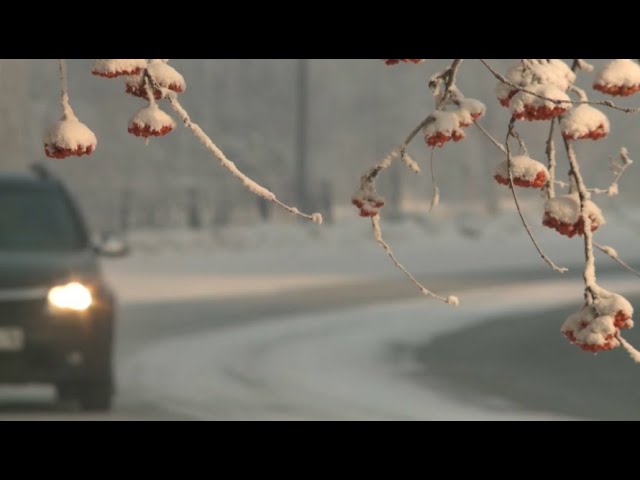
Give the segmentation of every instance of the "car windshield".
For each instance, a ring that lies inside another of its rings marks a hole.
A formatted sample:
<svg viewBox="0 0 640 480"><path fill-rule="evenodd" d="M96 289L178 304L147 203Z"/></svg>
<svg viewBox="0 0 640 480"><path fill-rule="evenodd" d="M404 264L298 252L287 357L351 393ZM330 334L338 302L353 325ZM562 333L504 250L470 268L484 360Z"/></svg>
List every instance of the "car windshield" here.
<svg viewBox="0 0 640 480"><path fill-rule="evenodd" d="M70 202L59 190L50 187L28 186L4 186L0 187L0 250L21 251L68 251L82 249L86 243L82 228L71 206Z"/></svg>

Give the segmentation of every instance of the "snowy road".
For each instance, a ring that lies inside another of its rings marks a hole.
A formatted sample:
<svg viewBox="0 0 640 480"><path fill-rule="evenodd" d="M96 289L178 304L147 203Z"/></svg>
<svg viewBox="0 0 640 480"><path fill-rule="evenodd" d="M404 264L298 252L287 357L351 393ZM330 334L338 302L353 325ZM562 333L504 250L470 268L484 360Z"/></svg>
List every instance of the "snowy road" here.
<svg viewBox="0 0 640 480"><path fill-rule="evenodd" d="M563 418L552 413L522 410L502 399L485 396L466 403L464 397L442 392L437 384L430 384L416 359L405 354L413 344L424 343L443 334L470 327L512 310L524 313L557 307L580 291L580 278L549 281L549 273L541 269L526 275L504 272L489 278L483 275L439 279L439 290L446 291L456 284L456 293L463 293L463 305L456 309L433 302L424 303L403 280L356 282L276 293L205 301L196 299L160 303L123 305L118 332L117 365L119 391L115 411L107 415L92 415L73 412L66 407L53 406L51 389L0 389L0 419L102 419L106 420L237 419L540 419ZM621 291L633 289L637 280L616 276L610 286ZM531 298L545 298L544 302L532 307ZM528 278L528 284L513 283L514 278ZM422 380L414 380L418 372Z"/></svg>

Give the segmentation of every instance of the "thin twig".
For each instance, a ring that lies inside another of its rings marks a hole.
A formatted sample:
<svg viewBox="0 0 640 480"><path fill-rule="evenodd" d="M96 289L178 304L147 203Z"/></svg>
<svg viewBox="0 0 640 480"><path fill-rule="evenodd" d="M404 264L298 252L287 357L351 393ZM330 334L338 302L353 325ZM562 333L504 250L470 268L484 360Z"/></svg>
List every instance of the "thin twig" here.
<svg viewBox="0 0 640 480"><path fill-rule="evenodd" d="M640 363L640 352L633 347L628 341L621 336L619 332L616 335L616 337L623 347L627 352L630 356L636 363Z"/></svg>
<svg viewBox="0 0 640 480"><path fill-rule="evenodd" d="M459 305L459 299L454 296L445 297L432 292L425 287L400 263L395 256L391 248L383 238L380 223L380 216L375 214L371 219L374 237L381 247L382 247L398 269L403 272L406 277L415 285L422 294L428 297L434 298L444 302L455 306Z"/></svg>
<svg viewBox="0 0 640 480"><path fill-rule="evenodd" d="M501 151L506 154L507 152L506 148L487 131L478 121L474 121L474 122L476 126L493 144L497 148Z"/></svg>
<svg viewBox="0 0 640 480"><path fill-rule="evenodd" d="M512 118L510 122L505 144L507 152L508 171L510 180L509 185L517 210L524 227L538 252L542 258L552 269L560 273L564 273L569 270L564 267L558 267L543 251L535 238L531 229L521 209L514 186L512 167L512 158L508 140L512 134L515 122L515 118Z"/></svg>
<svg viewBox="0 0 640 480"><path fill-rule="evenodd" d="M615 261L624 268L635 275L640 277L640 272L633 268L628 264L621 259L619 257L616 251L610 247L601 245L593 241L594 246Z"/></svg>
<svg viewBox="0 0 640 480"><path fill-rule="evenodd" d="M505 77L490 66L484 59L480 59L480 61L493 75L497 79L501 82L513 88L557 105L564 104L580 105L585 104L599 106L603 106L627 113L640 113L640 108L633 108L621 107L608 100L602 101L580 101L556 99L550 98L527 89L512 82Z"/></svg>
<svg viewBox="0 0 640 480"><path fill-rule="evenodd" d="M370 183L374 181L379 174L390 166L394 160L401 156L408 146L423 128L433 121L433 117L429 116L419 123L407 136L402 144L396 147L380 162L373 167L363 175L361 181Z"/></svg>
<svg viewBox="0 0 640 480"><path fill-rule="evenodd" d="M517 140L521 150L525 156L529 156L527 147L521 135L514 129L512 132L512 134L516 139Z"/></svg>

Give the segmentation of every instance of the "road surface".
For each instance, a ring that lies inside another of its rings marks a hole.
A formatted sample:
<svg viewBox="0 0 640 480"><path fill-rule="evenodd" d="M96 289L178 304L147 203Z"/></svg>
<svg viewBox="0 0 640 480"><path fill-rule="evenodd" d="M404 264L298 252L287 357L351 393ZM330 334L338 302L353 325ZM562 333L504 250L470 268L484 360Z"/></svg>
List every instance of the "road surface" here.
<svg viewBox="0 0 640 480"><path fill-rule="evenodd" d="M380 406L359 404L355 398L351 403L342 397L353 392L335 392L341 403L327 408L325 402L315 405L307 398L304 406L295 406L301 392L289 392L301 385L300 374L313 381L317 372L340 371L341 366L336 358L321 355L328 335L340 339L344 351L357 346L360 333L350 325L342 333L335 321L330 329L317 328L317 321L311 331L302 323L294 327L294 322L301 314L337 312L364 305L384 304L404 299L416 299L416 293L404 279L362 281L363 283L291 291L278 294L213 301L196 300L127 305L123 306L117 333L116 361L118 376L118 394L115 407L111 413L98 415L77 412L72 405L54 405L52 389L36 387L14 388L0 388L0 419L26 419L165 420L206 419L372 419L415 418L415 415L402 415L403 398L389 398L389 402L398 405L398 411L383 410ZM194 403L185 402L185 395L176 401L153 387L156 379L159 386L167 379L149 377L144 369L139 378L140 355L149 350L164 348L165 343L176 339L218 336L222 343L216 351L216 363L197 367L211 372L211 384L199 385L207 392L193 391ZM520 272L498 272L489 276L480 274L437 279L437 290L461 293L465 290L513 284L516 279L535 280L549 278L550 272L540 269L524 274ZM298 363L295 382L281 383L279 371L291 373L291 362ZM263 357L273 362L270 372L262 369L260 349L270 349L269 355ZM424 380L423 372L417 373L413 386L407 386L406 395L411 396ZM212 398L226 398L226 402L212 402L204 408L197 397L205 393ZM228 338L230 342L242 337L240 351L225 347ZM532 403L527 407L538 407L547 412L553 412L553 404ZM449 359L454 351L440 348L441 359ZM458 396L460 391L443 381L443 388ZM278 336L265 327L270 323L277 324ZM424 361L430 362L434 357L424 353ZM395 362L395 358L385 358L381 368L388 362ZM474 409L470 407L467 415L474 419ZM514 418L518 418L517 408L509 407L514 412ZM313 364L309 351L316 351ZM425 304L425 315L429 314L430 306ZM326 364L324 370L316 363L320 361ZM545 337L549 332L535 331ZM248 338L252 348L246 348ZM576 281L575 275L566 279ZM229 393L237 393L237 399Z"/></svg>

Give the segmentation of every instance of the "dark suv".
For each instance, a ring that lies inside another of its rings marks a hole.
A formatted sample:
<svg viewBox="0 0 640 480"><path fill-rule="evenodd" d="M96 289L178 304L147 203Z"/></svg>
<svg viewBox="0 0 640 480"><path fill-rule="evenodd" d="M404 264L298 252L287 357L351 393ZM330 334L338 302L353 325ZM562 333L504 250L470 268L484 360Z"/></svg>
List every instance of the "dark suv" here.
<svg viewBox="0 0 640 480"><path fill-rule="evenodd" d="M78 207L62 184L41 167L34 167L32 174L0 175L0 383L54 383L60 400L77 400L85 410L109 410L113 396L112 349L114 326L114 295L102 278L97 256L102 250L92 242Z"/></svg>

